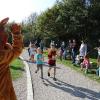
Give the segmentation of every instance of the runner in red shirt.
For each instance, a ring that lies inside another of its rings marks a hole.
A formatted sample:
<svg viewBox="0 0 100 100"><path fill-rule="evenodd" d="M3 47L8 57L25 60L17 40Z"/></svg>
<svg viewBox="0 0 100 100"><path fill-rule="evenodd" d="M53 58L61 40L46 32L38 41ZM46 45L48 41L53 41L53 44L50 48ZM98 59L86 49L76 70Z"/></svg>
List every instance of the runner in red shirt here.
<svg viewBox="0 0 100 100"><path fill-rule="evenodd" d="M49 65L48 76L50 76L50 72L53 67L54 69L54 80L56 80L55 76L56 72L56 49L54 45L55 44L52 44L50 50L49 48L48 57L48 63Z"/></svg>

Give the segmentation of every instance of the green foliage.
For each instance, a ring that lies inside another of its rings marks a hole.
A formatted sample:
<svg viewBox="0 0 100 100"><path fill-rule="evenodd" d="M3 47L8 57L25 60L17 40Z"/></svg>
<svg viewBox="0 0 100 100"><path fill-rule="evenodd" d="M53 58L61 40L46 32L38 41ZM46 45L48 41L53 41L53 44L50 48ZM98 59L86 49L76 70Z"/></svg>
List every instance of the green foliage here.
<svg viewBox="0 0 100 100"><path fill-rule="evenodd" d="M70 38L75 37L81 39L79 40L86 39L91 40L93 36L94 37L97 38L98 35L100 39L99 33L100 35L100 20L99 22L100 15L99 10L100 12L100 2L97 1L93 2L89 3L91 4L86 5L85 0L83 3L83 0L63 0L61 1L56 3L52 8L47 10L40 15L37 20L36 26L36 30L44 37L49 37L53 38L54 37L59 38L65 40L68 38Z"/></svg>
<svg viewBox="0 0 100 100"><path fill-rule="evenodd" d="M59 0L61 1L57 1L53 7L43 12L39 15L38 14L38 17L36 13L31 14L27 20L26 23L23 24L23 31L25 36L25 41L28 41L34 38L36 39L39 38L46 40L55 39L65 40L65 41L71 38L71 39L74 38L78 39L79 41L84 40L88 40L88 42L91 42L92 39L93 46L95 44L100 37L100 20L99 22L100 16L100 12L99 14L100 8L100 0L88 0L88 2L87 2L84 0ZM33 35L27 36L27 35L26 33L30 33Z"/></svg>
<svg viewBox="0 0 100 100"><path fill-rule="evenodd" d="M32 41L38 37L37 33L36 32L36 26L37 14L36 13L32 13L26 20L21 23L22 27L22 32L24 36L24 42L25 46L28 46L29 42Z"/></svg>

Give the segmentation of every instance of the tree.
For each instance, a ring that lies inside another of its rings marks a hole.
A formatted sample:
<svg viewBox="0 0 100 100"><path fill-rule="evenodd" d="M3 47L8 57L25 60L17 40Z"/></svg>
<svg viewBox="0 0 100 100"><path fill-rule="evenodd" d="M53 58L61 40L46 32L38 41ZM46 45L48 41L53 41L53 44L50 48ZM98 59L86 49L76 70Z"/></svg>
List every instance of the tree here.
<svg viewBox="0 0 100 100"><path fill-rule="evenodd" d="M57 40L65 40L65 41L70 38L75 38L81 40L86 40L91 41L93 39L92 43L94 41L97 41L100 37L100 20L99 22L100 15L99 10L100 12L100 0L60 0L62 1L57 1L53 7L43 12L37 17L36 16L35 22L33 16L29 17L29 19L28 21L25 29L32 33L32 37L34 34L34 37L39 38L37 37L44 39L48 39L48 40L52 39ZM95 37L95 40L94 39Z"/></svg>
<svg viewBox="0 0 100 100"><path fill-rule="evenodd" d="M24 42L25 44L29 44L30 41L34 41L35 40L37 36L36 31L36 25L35 27L37 18L38 15L36 13L32 13L28 18L25 19L27 20L25 20L21 23L22 27L22 31L24 35Z"/></svg>

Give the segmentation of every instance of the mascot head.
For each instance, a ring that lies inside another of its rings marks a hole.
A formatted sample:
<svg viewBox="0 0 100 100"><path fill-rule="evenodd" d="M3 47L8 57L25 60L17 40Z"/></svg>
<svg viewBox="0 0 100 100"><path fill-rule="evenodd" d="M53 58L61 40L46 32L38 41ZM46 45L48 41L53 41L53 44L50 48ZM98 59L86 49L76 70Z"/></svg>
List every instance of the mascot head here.
<svg viewBox="0 0 100 100"><path fill-rule="evenodd" d="M6 32L5 31L5 26L7 23L9 19L8 17L0 21L0 49L3 49L6 44L8 40L8 36Z"/></svg>

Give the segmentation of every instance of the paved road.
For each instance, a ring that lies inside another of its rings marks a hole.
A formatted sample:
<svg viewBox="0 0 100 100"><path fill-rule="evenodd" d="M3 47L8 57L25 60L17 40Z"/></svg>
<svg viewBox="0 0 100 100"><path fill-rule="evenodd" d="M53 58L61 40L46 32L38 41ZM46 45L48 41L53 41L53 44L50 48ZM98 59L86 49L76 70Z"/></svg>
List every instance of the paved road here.
<svg viewBox="0 0 100 100"><path fill-rule="evenodd" d="M13 82L14 87L16 95L18 100L27 100L27 85L26 81L27 83L26 79L27 81L26 74L26 73L23 69L23 76L20 78L14 81Z"/></svg>
<svg viewBox="0 0 100 100"><path fill-rule="evenodd" d="M57 76L57 81L54 81L52 77L53 75L53 69L52 72L51 77L48 77L47 74L48 66L45 66L43 67L44 71L44 83L43 81L40 77L40 71L37 73L35 73L36 67L36 65L32 63L28 63L30 67L32 78L33 85L34 89L34 100L100 100L100 84L94 81L93 81L71 69L68 67L66 67L62 64L57 64L57 73L56 78ZM23 54L24 58L27 59L29 58L28 55L27 51L26 50Z"/></svg>

